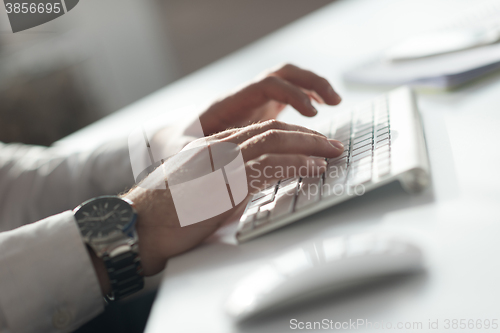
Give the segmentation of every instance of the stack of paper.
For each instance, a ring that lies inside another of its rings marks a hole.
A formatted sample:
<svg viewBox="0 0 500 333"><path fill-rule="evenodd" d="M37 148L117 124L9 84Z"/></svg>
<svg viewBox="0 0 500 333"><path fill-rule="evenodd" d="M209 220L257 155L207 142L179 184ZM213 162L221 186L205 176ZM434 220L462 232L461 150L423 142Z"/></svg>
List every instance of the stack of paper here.
<svg viewBox="0 0 500 333"><path fill-rule="evenodd" d="M344 74L344 78L348 83L378 85L397 85L408 84L419 87L440 88L452 88L463 84L500 68L500 44L494 44L459 52L412 60L405 61L393 62L383 59L372 62L350 71Z"/></svg>
<svg viewBox="0 0 500 333"><path fill-rule="evenodd" d="M415 56L411 59L398 61L391 61L388 56L393 48L388 50L388 54L380 56L380 58L344 73L344 79L349 83L369 85L401 85L406 84L418 87L444 89L453 88L485 75L500 68L500 43L467 49L467 46L461 51L419 58ZM425 39L426 36L449 32L456 33L469 32L468 36L474 36L474 32L495 32L500 33L500 2L496 0L486 0L472 6L469 10L459 12L443 21L441 27L433 31L427 31L425 35L411 37L421 37L425 42L420 41L423 49L417 49L417 54L428 50L429 44L435 43L434 39ZM449 40L445 40L444 44L454 44ZM494 37L491 42L496 42Z"/></svg>

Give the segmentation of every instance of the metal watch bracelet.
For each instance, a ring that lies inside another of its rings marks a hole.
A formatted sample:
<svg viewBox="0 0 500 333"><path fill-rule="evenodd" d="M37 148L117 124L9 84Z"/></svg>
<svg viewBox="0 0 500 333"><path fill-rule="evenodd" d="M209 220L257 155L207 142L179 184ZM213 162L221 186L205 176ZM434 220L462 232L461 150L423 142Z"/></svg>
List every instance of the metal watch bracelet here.
<svg viewBox="0 0 500 333"><path fill-rule="evenodd" d="M138 291L144 288L144 283L143 273L138 248L138 244L136 243L129 245L130 249L127 251L111 257L107 253L102 257L109 277L112 291L111 293L105 296L106 301L113 301L121 299Z"/></svg>

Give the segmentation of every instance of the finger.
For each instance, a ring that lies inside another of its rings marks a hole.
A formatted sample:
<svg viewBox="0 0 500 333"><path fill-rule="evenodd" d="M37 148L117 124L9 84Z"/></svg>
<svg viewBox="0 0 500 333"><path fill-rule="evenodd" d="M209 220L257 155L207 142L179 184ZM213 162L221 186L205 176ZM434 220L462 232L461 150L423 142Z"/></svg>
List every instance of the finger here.
<svg viewBox="0 0 500 333"><path fill-rule="evenodd" d="M221 140L225 138L229 137L241 131L243 129L241 128L231 128L218 133L213 134L207 137L207 140L212 141L217 140Z"/></svg>
<svg viewBox="0 0 500 333"><path fill-rule="evenodd" d="M252 107L258 107L271 100L290 105L302 114L309 117L315 116L318 111L314 108L308 95L298 87L277 76L268 76L262 80L247 87L240 92L245 96L239 96L243 99L246 98L253 104Z"/></svg>
<svg viewBox="0 0 500 333"><path fill-rule="evenodd" d="M224 138L224 141L240 144L254 136L258 135L270 130L279 130L290 131L313 134L325 137L324 135L316 131L298 125L288 124L274 119L264 122L255 124L241 128L237 131L233 132L229 135Z"/></svg>
<svg viewBox="0 0 500 333"><path fill-rule="evenodd" d="M293 84L308 90L316 92L328 105L336 105L341 102L341 98L326 79L310 71L302 69L294 65L286 64L278 70L271 74L280 77Z"/></svg>
<svg viewBox="0 0 500 333"><path fill-rule="evenodd" d="M343 144L335 140L330 140L325 137L307 133L278 130L270 130L255 136L244 142L240 145L245 161L254 159L261 155L274 153L277 154L301 154L309 156L313 156L330 158L340 156L344 150Z"/></svg>
<svg viewBox="0 0 500 333"><path fill-rule="evenodd" d="M320 177L326 170L327 163L324 158L313 157L309 157L305 155L289 154L265 154L246 163L246 173L250 192L255 193L274 184L278 181L284 179L302 177Z"/></svg>

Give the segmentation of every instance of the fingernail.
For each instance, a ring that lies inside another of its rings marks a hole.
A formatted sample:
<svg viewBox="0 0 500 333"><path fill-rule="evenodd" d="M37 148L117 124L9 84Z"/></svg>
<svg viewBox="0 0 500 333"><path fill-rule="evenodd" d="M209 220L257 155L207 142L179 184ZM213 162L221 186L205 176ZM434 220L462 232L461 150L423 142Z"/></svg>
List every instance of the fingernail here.
<svg viewBox="0 0 500 333"><path fill-rule="evenodd" d="M316 108L313 106L311 101L309 97L307 97L305 101L305 103L313 112L313 116L317 115L318 112Z"/></svg>
<svg viewBox="0 0 500 333"><path fill-rule="evenodd" d="M332 87L328 87L328 94L332 97L338 102L336 103L340 103L341 99L341 97L336 93Z"/></svg>
<svg viewBox="0 0 500 333"><path fill-rule="evenodd" d="M327 163L325 159L323 158L312 158L310 159L312 166L321 167L319 168L323 167L323 168L327 166Z"/></svg>
<svg viewBox="0 0 500 333"><path fill-rule="evenodd" d="M340 141L334 140L328 140L331 145L336 149L341 151L342 153L344 150L344 146Z"/></svg>

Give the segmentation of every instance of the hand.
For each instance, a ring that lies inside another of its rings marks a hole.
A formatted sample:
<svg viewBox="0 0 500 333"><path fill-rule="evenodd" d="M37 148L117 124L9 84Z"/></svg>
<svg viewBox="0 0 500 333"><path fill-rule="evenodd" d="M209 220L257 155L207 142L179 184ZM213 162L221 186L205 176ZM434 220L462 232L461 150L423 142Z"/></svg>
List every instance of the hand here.
<svg viewBox="0 0 500 333"><path fill-rule="evenodd" d="M266 120L275 119L288 103L306 117L316 116L317 112L310 100L331 105L338 105L342 99L334 90L327 80L309 71L304 70L292 65L287 64L276 70L270 72L263 77L232 94L212 104L199 118L206 135L216 133L234 127L239 127Z"/></svg>
<svg viewBox="0 0 500 333"><path fill-rule="evenodd" d="M250 192L255 192L278 180L293 177L319 176L326 170L325 158L337 157L344 151L341 142L328 139L319 133L300 126L288 124L273 120L240 128L226 131L199 140L208 140L210 144L223 143L232 143L238 146L242 153ZM222 214L198 223L181 227L179 221L167 181L170 175L164 173L165 168L159 167L140 184L125 196L133 201L138 212L137 230L139 238L139 248L145 275L152 275L162 271L168 258L189 250L200 243L214 232L240 206L246 204L246 199L234 208ZM180 165L176 164L178 170L190 169L198 160L194 156ZM305 170L306 174L298 174L300 170Z"/></svg>

